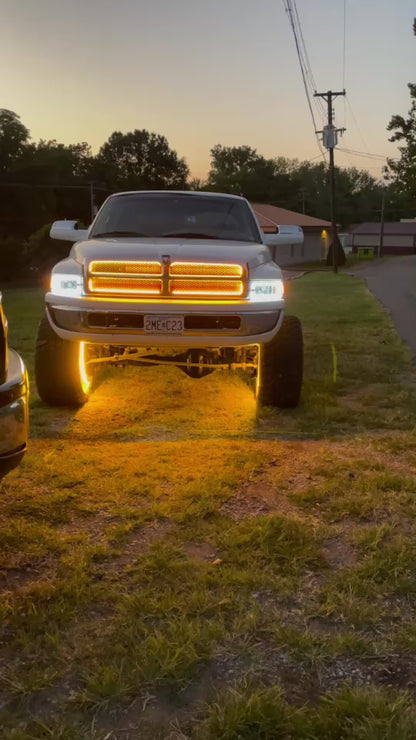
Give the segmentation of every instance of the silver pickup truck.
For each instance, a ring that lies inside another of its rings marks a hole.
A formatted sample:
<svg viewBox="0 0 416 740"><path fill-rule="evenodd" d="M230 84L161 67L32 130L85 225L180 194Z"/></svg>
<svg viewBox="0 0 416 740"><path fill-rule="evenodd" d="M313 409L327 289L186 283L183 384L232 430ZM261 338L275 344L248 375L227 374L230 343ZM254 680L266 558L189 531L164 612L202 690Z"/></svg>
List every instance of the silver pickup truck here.
<svg viewBox="0 0 416 740"><path fill-rule="evenodd" d="M28 382L26 369L19 355L13 350L8 348L7 322L3 311L1 293L0 296L0 478L12 469L17 466L24 454L26 448L28 432Z"/></svg>
<svg viewBox="0 0 416 740"><path fill-rule="evenodd" d="M95 369L104 363L141 365L173 363L193 378L199 378L216 369L242 369L253 377L256 396L261 404L292 408L298 404L302 387L303 345L301 325L297 317L285 315L284 286L280 269L273 259L270 247L301 242L304 235L299 227L272 228L269 234L263 233L247 200L237 196L204 192L176 191L139 191L113 194L105 202L88 230L80 230L74 221L54 222L50 237L74 242L69 255L52 269L50 290L46 295L45 316L39 326L36 348L35 371L39 396L50 405L82 404L87 400Z"/></svg>

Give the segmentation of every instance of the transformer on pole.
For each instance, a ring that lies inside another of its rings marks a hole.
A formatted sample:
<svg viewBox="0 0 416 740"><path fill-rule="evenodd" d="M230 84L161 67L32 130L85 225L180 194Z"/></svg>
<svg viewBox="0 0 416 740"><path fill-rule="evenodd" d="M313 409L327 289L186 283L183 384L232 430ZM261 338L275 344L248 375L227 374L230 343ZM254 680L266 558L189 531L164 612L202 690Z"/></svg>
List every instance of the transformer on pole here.
<svg viewBox="0 0 416 740"><path fill-rule="evenodd" d="M327 102L328 110L328 123L322 130L315 133L322 133L322 138L323 144L329 151L330 199L330 214L332 238L332 261L334 274L337 272L336 247L336 240L337 236L336 231L335 206L335 191L334 168L334 149L337 144L338 138L338 133L342 134L345 130L344 128L338 129L333 125L333 115L332 102L335 97L341 96L345 96L345 90L339 92L315 93L313 97L321 97Z"/></svg>

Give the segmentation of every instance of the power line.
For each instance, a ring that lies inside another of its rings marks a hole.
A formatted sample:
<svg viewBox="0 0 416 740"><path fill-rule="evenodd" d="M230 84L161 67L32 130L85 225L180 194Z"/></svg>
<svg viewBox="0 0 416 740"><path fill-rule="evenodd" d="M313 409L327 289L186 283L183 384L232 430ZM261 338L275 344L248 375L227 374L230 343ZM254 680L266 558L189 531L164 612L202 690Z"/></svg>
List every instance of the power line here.
<svg viewBox="0 0 416 740"><path fill-rule="evenodd" d="M306 78L309 83L309 95L312 96L314 92L316 92L317 87L312 70L304 38L301 24L296 2L296 0L289 0L290 5L293 9L293 14L295 26L298 36L303 55L306 74ZM326 120L326 113L325 108L321 100L315 100L322 121Z"/></svg>
<svg viewBox="0 0 416 740"><path fill-rule="evenodd" d="M26 182L10 182L2 181L0 183L0 187L12 187L27 188L34 189L32 188L51 189L78 189L89 190L92 184L95 190L98 190L108 192L109 188L103 186L95 185L94 183L80 184L59 184L55 183L43 184Z"/></svg>
<svg viewBox="0 0 416 740"><path fill-rule="evenodd" d="M343 51L342 74L342 86L345 91L346 62L346 0L344 0L343 7ZM344 96L343 104L344 118L344 126L346 129L346 96Z"/></svg>
<svg viewBox="0 0 416 740"><path fill-rule="evenodd" d="M343 7L343 55L342 78L342 86L345 90L345 82L346 60L346 0L344 0Z"/></svg>
<svg viewBox="0 0 416 740"><path fill-rule="evenodd" d="M374 174L374 176L380 177L383 176L384 163L381 160L370 159L365 165L361 165L361 168ZM357 166L353 164L353 163L347 153L343 150L337 147L337 152L339 156L343 155L343 156L347 157L348 164L341 164L342 168L348 167L352 168L356 168Z"/></svg>
<svg viewBox="0 0 416 740"><path fill-rule="evenodd" d="M336 150L341 151L345 154L347 160L350 167L354 167L354 165L350 157L349 153L344 150L338 148L338 149Z"/></svg>
<svg viewBox="0 0 416 740"><path fill-rule="evenodd" d="M321 159L323 158L326 162L324 154L319 154L314 157L307 160L305 161L308 162L312 162L318 160L316 159Z"/></svg>
<svg viewBox="0 0 416 740"><path fill-rule="evenodd" d="M396 159L397 162L399 158L388 157L388 155L384 155L374 154L368 152L364 152L352 149L338 147L338 150L346 153L364 157L369 158L375 160L381 160L385 161L389 158L390 159Z"/></svg>
<svg viewBox="0 0 416 740"><path fill-rule="evenodd" d="M351 105L351 103L348 96L346 96L346 101L352 117L358 133L365 149L368 151L369 147L363 135Z"/></svg>
<svg viewBox="0 0 416 740"><path fill-rule="evenodd" d="M292 0L283 0L285 11L287 12L291 26L293 34L298 58L305 92L309 109L311 116L317 141L321 154L325 159L325 154L320 141L316 133L318 127L316 122L311 100L310 92L308 86L308 65L303 57L301 47L301 42L300 40L301 34L296 27L295 19L297 11L295 11L292 5Z"/></svg>
<svg viewBox="0 0 416 740"><path fill-rule="evenodd" d="M307 50L302 30L299 14L297 9L296 0L292 0L295 17L295 21L299 34L301 45L306 66L307 74L309 78L310 82L310 88L309 92L312 93L316 92L317 87L311 67ZM316 102L323 122L326 118L325 108L320 98Z"/></svg>

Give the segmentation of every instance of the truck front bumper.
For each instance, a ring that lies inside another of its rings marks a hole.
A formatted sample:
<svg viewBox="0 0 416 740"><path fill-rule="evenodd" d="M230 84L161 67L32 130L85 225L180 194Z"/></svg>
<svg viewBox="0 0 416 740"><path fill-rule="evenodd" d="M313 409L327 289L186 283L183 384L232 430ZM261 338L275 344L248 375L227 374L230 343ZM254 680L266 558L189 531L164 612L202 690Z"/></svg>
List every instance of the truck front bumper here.
<svg viewBox="0 0 416 740"><path fill-rule="evenodd" d="M139 346L210 347L235 347L263 343L271 340L280 328L284 312L284 300L272 303L253 305L248 303L228 302L216 303L156 302L111 301L86 297L81 299L60 298L48 293L46 299L47 314L52 327L61 338L101 344ZM144 331L144 316L162 316L183 317L184 329L182 334L149 333Z"/></svg>
<svg viewBox="0 0 416 740"><path fill-rule="evenodd" d="M28 429L28 382L26 369L19 355L10 348L8 370L6 380L0 387L0 478L17 465L23 456L27 445Z"/></svg>

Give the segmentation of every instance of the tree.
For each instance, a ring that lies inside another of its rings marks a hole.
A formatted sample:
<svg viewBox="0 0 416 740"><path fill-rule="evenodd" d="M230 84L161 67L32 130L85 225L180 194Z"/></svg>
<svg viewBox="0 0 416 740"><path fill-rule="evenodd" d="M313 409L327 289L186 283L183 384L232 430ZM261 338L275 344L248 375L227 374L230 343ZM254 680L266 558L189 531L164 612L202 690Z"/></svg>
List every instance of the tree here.
<svg viewBox="0 0 416 740"><path fill-rule="evenodd" d="M87 178L92 159L90 146L85 142L69 145L60 144L55 140L47 141L41 140L36 144L28 145L18 160L16 160L11 174L20 181L46 185L72 184L78 181L83 181Z"/></svg>
<svg viewBox="0 0 416 740"><path fill-rule="evenodd" d="M337 233L335 236L335 264L338 266L343 266L346 262L346 258L345 253ZM333 253L333 243L331 242L327 253L326 262L327 266L331 266L334 264Z"/></svg>
<svg viewBox="0 0 416 740"><path fill-rule="evenodd" d="M249 146L227 147L216 145L211 151L211 167L208 180L209 189L244 195L251 201L268 203L322 219L329 219L328 169L326 163L301 162L280 156L273 159L266 159ZM353 168L345 169L337 168L336 176L338 221L344 226L359 221L372 220L381 200L381 185L366 171Z"/></svg>
<svg viewBox="0 0 416 740"><path fill-rule="evenodd" d="M216 144L211 150L211 166L208 178L209 189L241 195L253 201L270 201L273 180L276 173L276 162L259 155L256 150L246 145L237 147L224 147Z"/></svg>
<svg viewBox="0 0 416 740"><path fill-rule="evenodd" d="M311 216L323 219L329 219L328 176L328 171L325 162L314 163L293 161L290 176L290 187L287 191L286 199L288 204L285 207L295 211L300 211Z"/></svg>
<svg viewBox="0 0 416 740"><path fill-rule="evenodd" d="M206 181L205 181L200 178L195 177L188 181L188 186L189 190L194 191L204 191L208 189L208 187Z"/></svg>
<svg viewBox="0 0 416 740"><path fill-rule="evenodd" d="M377 212L380 207L382 196L382 187L370 173L365 170L359 170L353 166L349 168L336 168L336 180L337 220L343 228L353 223L368 221L372 221L379 218Z"/></svg>
<svg viewBox="0 0 416 740"><path fill-rule="evenodd" d="M395 142L402 142L403 145L398 147L400 154L399 160L388 159L385 171L386 179L394 181L398 190L414 200L416 193L416 84L410 83L408 85L410 91L411 105L407 119L400 115L393 115L386 129L394 132L388 141Z"/></svg>
<svg viewBox="0 0 416 740"><path fill-rule="evenodd" d="M24 262L26 266L29 265L34 274L43 279L50 271L54 264L68 256L71 245L67 242L51 239L49 234L52 223L47 223L30 236L25 244L24 253Z"/></svg>
<svg viewBox="0 0 416 740"><path fill-rule="evenodd" d="M24 267L23 252L22 241L13 236L4 237L0 236L0 274L2 283L14 280L21 274L22 267Z"/></svg>
<svg viewBox="0 0 416 740"><path fill-rule="evenodd" d="M47 222L73 215L89 222L91 206L87 176L92 158L89 145L84 142L66 146L54 140L48 141L41 140L37 143L27 143L21 150L20 154L9 163L7 174L7 184L1 185L0 214L0 234L12 234L26 237Z"/></svg>
<svg viewBox="0 0 416 740"><path fill-rule="evenodd" d="M22 154L29 140L29 130L22 124L18 115L12 111L5 109L0 109L0 178L5 179L14 163Z"/></svg>
<svg viewBox="0 0 416 740"><path fill-rule="evenodd" d="M143 130L137 130L124 134L120 132L114 132L100 149L96 164L103 174L107 171L114 179L110 183L106 177L107 184L114 189L121 187L135 189L153 188L157 189L170 188L185 189L189 170L184 159L180 159L175 151L170 148L164 136Z"/></svg>

